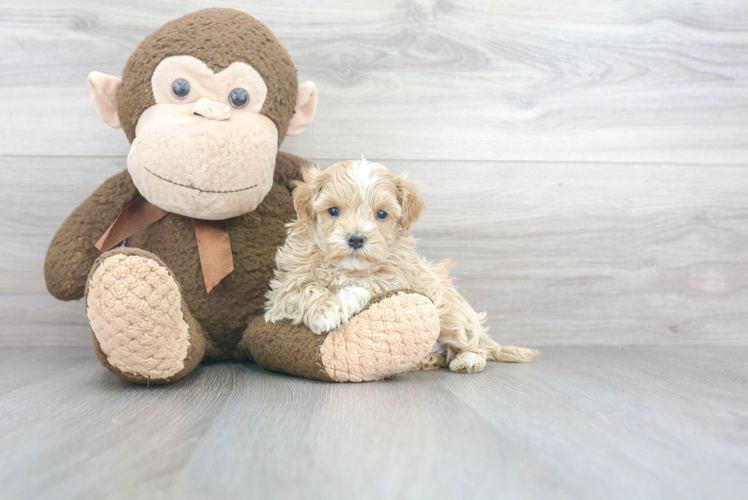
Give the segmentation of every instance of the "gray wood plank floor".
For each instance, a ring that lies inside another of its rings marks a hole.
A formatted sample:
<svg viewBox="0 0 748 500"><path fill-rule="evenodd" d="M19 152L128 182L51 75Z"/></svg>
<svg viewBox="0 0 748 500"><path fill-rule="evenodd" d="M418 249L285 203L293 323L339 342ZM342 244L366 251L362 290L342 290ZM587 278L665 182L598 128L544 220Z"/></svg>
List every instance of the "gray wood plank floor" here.
<svg viewBox="0 0 748 500"><path fill-rule="evenodd" d="M492 2L481 0L319 0L314 2L225 0L208 4L240 8L266 23L288 47L302 78L316 81L321 95L317 118L302 136L288 139L282 148L325 165L361 155L411 173L430 205L415 230L423 256L454 259L458 285L475 308L488 310L493 337L502 342L545 347L541 358L527 365L490 364L483 374L410 373L385 382L355 385L326 384L266 372L255 365L208 364L174 387L133 387L104 370L94 357L82 304L57 302L46 293L41 269L47 244L65 216L106 178L124 168L128 145L123 133L104 126L93 111L85 81L90 70L119 74L136 44L164 22L208 5L203 0L5 0L0 3L0 313L0 500L39 498L406 498L743 499L748 488L748 178L748 2L732 0L619 2L614 0L539 0Z"/></svg>
<svg viewBox="0 0 748 500"><path fill-rule="evenodd" d="M25 347L0 350L0 497L5 499L50 498L377 498L490 498L667 499L744 498L748 482L748 347L547 347L535 363L520 365L490 363L483 374L465 375L445 371L404 374L384 382L342 385L305 380L267 372L252 364L206 364L178 385L150 388L128 384L103 369L88 348Z"/></svg>

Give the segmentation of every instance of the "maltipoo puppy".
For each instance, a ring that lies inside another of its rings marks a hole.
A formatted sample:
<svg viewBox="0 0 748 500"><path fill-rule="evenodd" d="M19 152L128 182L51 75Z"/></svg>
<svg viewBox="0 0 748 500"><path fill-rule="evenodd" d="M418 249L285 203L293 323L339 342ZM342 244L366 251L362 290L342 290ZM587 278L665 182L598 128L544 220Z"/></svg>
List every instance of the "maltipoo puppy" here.
<svg viewBox="0 0 748 500"><path fill-rule="evenodd" d="M449 261L433 264L416 255L414 238L408 231L424 210L425 202L405 174L394 177L384 165L369 162L363 158L357 161L345 161L322 170L316 165L311 166L293 193L294 205L298 213L297 219L289 224L288 237L276 255L277 268L269 290L265 320L272 323L285 319L305 325L317 334L337 328L363 309L373 296L389 291L407 290L424 294L435 304L439 315L441 332L434 352L422 361L418 368L428 369L448 365L452 371L472 373L482 371L488 358L496 361L515 362L529 361L537 355L536 351L527 348L500 346L488 336L484 313L477 314L454 287L448 275Z"/></svg>

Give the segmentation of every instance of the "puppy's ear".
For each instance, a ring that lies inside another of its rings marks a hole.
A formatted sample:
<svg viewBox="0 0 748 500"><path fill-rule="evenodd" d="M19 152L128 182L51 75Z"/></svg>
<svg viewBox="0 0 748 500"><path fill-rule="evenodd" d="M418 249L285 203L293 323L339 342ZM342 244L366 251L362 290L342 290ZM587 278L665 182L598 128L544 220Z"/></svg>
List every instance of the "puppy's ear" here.
<svg viewBox="0 0 748 500"><path fill-rule="evenodd" d="M395 178L397 189L398 197L402 210L402 214L400 223L404 230L408 230L420 217L426 205L424 200L418 192L413 182L409 180L405 174L401 174Z"/></svg>
<svg viewBox="0 0 748 500"><path fill-rule="evenodd" d="M314 220L315 214L313 205L320 188L318 181L319 176L322 171L317 164L310 163L308 167L302 173L303 181L298 181L292 195L295 210L299 213L299 216L310 222Z"/></svg>

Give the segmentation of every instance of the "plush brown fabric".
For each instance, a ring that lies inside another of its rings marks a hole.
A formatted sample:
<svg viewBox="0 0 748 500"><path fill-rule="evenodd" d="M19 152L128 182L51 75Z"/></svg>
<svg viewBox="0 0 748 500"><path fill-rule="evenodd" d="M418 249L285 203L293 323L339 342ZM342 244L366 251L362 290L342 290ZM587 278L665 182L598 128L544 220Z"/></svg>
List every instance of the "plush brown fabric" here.
<svg viewBox="0 0 748 500"><path fill-rule="evenodd" d="M196 366L202 361L206 348L206 341L201 327L190 313L186 303L182 299L182 312L188 325L189 342L190 342L184 362L184 366L178 373L166 378L147 378L136 374L124 372L110 364L97 339L96 335L92 333L95 354L104 367L126 380L140 384L157 385L175 382L181 379L193 371ZM122 248L108 252L100 257L92 266L89 276L93 275L100 264L104 259L117 253L129 255L137 255L147 257L157 261L160 265L165 266L164 262L156 256L148 252L133 248ZM89 287L86 286L86 293Z"/></svg>
<svg viewBox="0 0 748 500"><path fill-rule="evenodd" d="M231 244L234 270L207 293L201 268L193 219L171 213L129 237L124 244L128 247L113 252L141 252L155 259L168 270L180 287L182 312L188 324L190 342L183 368L173 376L158 381L122 372L110 364L94 336L96 354L104 366L125 379L140 383L168 383L179 379L194 369L202 359L256 359L268 368L322 380L331 380L321 361L321 346L326 336L317 336L304 327L266 325L262 319L266 291L273 273L275 252L285 239L285 225L295 214L290 194L308 162L289 154L277 153L273 186L261 204L252 212L225 221ZM193 13L168 23L144 40L132 54L123 72L122 86L118 98L119 117L130 142L134 141L136 124L143 111L155 104L151 83L154 69L164 58L179 55L190 55L202 60L215 72L220 72L234 62L243 62L255 68L267 83L268 95L261 112L277 125L279 145L283 140L289 121L294 114L298 85L296 70L285 48L266 27L247 14L232 9L209 9ZM109 179L69 216L51 242L45 262L45 277L49 291L60 300L76 300L84 296L88 276L100 255L94 244L127 206L140 195L126 170Z"/></svg>
<svg viewBox="0 0 748 500"><path fill-rule="evenodd" d="M44 271L47 288L53 296L60 300L80 300L83 296L89 271L100 254L94 245L111 224L129 204L140 195L126 170L107 180L66 219L55 235L47 251Z"/></svg>
<svg viewBox="0 0 748 500"><path fill-rule="evenodd" d="M302 377L326 381L336 381L327 374L322 361L320 349L327 338L328 334L317 335L303 325L294 325L289 321L281 321L276 324L268 323L261 317L257 317L251 322L238 346L240 350L246 351L254 361L267 370L287 373ZM366 307L364 311L384 300L397 294L397 290L374 297Z"/></svg>
<svg viewBox="0 0 748 500"><path fill-rule="evenodd" d="M274 185L256 211L225 221L231 242L234 270L208 293L205 288L195 234L193 220L174 214L170 214L129 239L126 245L144 249L158 255L173 272L182 286L185 299L193 314L215 346L206 354L208 358L228 359L232 357L234 348L240 339L250 320L263 313L264 299L274 268L274 255L277 248L285 241L285 225L295 214L288 189L280 185ZM287 161L294 161L290 155L278 154Z"/></svg>
<svg viewBox="0 0 748 500"><path fill-rule="evenodd" d="M195 12L169 22L143 40L130 57L123 71L122 86L118 99L118 114L124 130L130 142L134 140L137 121L144 110L155 104L151 83L151 78L156 67L164 58L179 55L189 55L204 61L216 74L235 62L241 62L251 65L263 78L269 91L261 112L274 122L278 130L278 144L283 141L289 120L293 115L298 89L296 69L283 45L266 26L247 14L234 9L214 8Z"/></svg>
<svg viewBox="0 0 748 500"><path fill-rule="evenodd" d="M285 186L291 193L296 186L297 182L302 179L302 174L311 163L311 162L292 155L281 152L277 156L274 174L274 183Z"/></svg>
<svg viewBox="0 0 748 500"><path fill-rule="evenodd" d="M263 313L264 296L273 273L275 251L285 240L285 224L295 215L289 189L284 184L276 184L255 211L226 221L231 243L235 269L208 294L205 288L192 219L171 213L125 241L128 247L140 248L158 256L172 272L182 287L186 304L213 344L205 356L214 359L229 359L235 356L235 347L250 321ZM109 179L87 200L76 209L56 234L47 254L45 273L48 288L54 296L63 300L76 300L83 297L89 271L100 254L93 245L124 208L139 195L126 171ZM307 161L286 153L278 153L278 160L285 179L292 184L292 177Z"/></svg>
<svg viewBox="0 0 748 500"><path fill-rule="evenodd" d="M266 323L262 317L257 317L249 325L238 347L249 353L254 361L267 370L287 373L297 376L325 381L334 381L327 374L321 360L320 348L328 334L317 335L303 325L295 326L289 321L283 321L276 324Z"/></svg>

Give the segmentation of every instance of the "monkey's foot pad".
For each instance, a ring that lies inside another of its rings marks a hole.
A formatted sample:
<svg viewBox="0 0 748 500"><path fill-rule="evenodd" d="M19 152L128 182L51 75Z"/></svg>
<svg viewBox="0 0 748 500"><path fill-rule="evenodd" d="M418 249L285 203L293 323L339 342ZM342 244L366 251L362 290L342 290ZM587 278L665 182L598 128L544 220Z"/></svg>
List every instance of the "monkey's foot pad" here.
<svg viewBox="0 0 748 500"><path fill-rule="evenodd" d="M167 268L160 262L134 251L111 254L100 259L89 277L86 299L87 314L96 340L109 365L122 372L124 377L129 374L149 380L156 379L167 379L184 369L189 347L189 327L182 309L182 299L179 287Z"/></svg>
<svg viewBox="0 0 748 500"><path fill-rule="evenodd" d="M423 295L412 293L401 292L372 303L369 307L353 318L346 324L329 333L320 349L322 363L326 373L332 380L342 382L356 382L378 380L399 373L406 372L431 352L440 332L438 315L434 304Z"/></svg>

